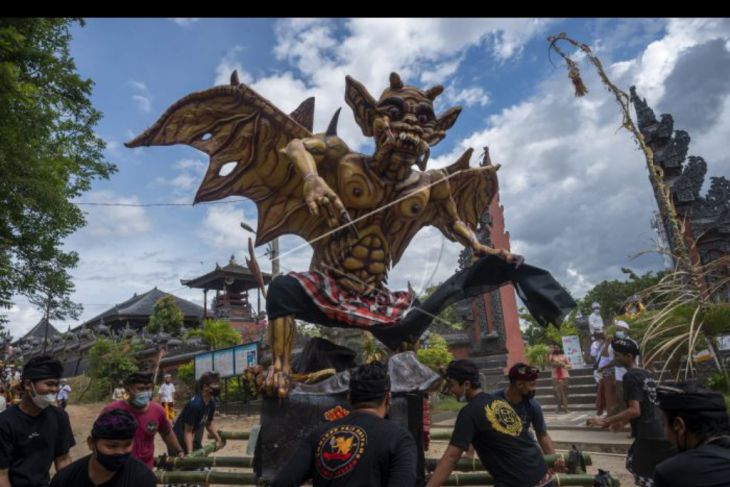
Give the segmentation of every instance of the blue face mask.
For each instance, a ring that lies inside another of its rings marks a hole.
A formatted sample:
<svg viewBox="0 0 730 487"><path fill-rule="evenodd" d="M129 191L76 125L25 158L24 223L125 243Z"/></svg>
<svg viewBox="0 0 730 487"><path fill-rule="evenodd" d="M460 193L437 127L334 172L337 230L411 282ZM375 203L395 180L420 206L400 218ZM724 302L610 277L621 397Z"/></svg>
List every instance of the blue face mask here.
<svg viewBox="0 0 730 487"><path fill-rule="evenodd" d="M132 402L134 406L141 408L145 407L151 400L152 396L152 391L144 391L136 394Z"/></svg>
<svg viewBox="0 0 730 487"><path fill-rule="evenodd" d="M619 338L625 338L626 334L624 331L619 330L614 334Z"/></svg>

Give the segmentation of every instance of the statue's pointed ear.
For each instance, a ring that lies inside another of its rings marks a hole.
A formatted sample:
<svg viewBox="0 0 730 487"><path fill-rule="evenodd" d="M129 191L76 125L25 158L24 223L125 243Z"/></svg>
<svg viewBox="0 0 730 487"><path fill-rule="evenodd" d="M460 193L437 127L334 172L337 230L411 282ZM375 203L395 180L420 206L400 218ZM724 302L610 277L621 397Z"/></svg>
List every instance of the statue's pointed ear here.
<svg viewBox="0 0 730 487"><path fill-rule="evenodd" d="M437 119L437 124L438 130L442 130L445 131L449 129L453 126L461 112L462 108L459 106L453 107L440 114Z"/></svg>
<svg viewBox="0 0 730 487"><path fill-rule="evenodd" d="M462 108L458 106L456 107L452 107L437 116L436 127L433 138L429 142L430 145L434 145L441 141L446 136L446 131L453 126L461 112Z"/></svg>
<svg viewBox="0 0 730 487"><path fill-rule="evenodd" d="M348 105L352 108L356 122L360 127L365 136L373 136L373 123L375 112L376 101L361 83L349 76L346 76L346 87L345 100Z"/></svg>

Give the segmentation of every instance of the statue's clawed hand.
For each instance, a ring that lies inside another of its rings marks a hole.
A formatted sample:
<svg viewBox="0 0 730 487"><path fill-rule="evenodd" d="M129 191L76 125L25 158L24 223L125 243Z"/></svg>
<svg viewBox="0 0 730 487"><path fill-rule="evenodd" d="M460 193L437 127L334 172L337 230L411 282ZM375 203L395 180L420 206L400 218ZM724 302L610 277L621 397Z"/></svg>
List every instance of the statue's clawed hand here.
<svg viewBox="0 0 730 487"><path fill-rule="evenodd" d="M305 201L312 215L317 216L322 215L326 220L330 228L334 229L347 224L347 229L357 237L357 232L353 224L350 216L339 197L331 188L324 179L317 175L308 175L305 179L303 190Z"/></svg>

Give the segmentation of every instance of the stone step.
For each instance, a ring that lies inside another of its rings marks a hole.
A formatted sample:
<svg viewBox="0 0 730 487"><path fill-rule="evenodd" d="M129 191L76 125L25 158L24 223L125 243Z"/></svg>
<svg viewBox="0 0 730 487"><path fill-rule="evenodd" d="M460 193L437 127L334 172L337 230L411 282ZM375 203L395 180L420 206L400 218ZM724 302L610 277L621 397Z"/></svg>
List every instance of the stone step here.
<svg viewBox="0 0 730 487"><path fill-rule="evenodd" d="M596 383L592 376L583 376L575 377L571 376L569 379L569 387L578 386L587 386L591 385L595 387ZM543 387L552 387L552 378L539 378L536 384L538 388ZM508 379L503 377L499 384L500 387L507 387L509 383Z"/></svg>
<svg viewBox="0 0 730 487"><path fill-rule="evenodd" d="M596 392L596 384L575 384L569 383L568 388L570 394L591 394ZM536 392L538 396L542 395L553 394L553 386L538 386Z"/></svg>
<svg viewBox="0 0 730 487"><path fill-rule="evenodd" d="M579 405L589 405L594 408L596 397L596 393L591 394L568 394L568 407L574 409ZM541 405L553 405L558 404L554 395L539 395L535 396Z"/></svg>
<svg viewBox="0 0 730 487"><path fill-rule="evenodd" d="M593 374L593 367L586 367L584 368L578 368L570 369L569 372L571 377L575 377L592 376ZM540 372L539 378L545 378L550 379L552 373L551 369L547 369Z"/></svg>

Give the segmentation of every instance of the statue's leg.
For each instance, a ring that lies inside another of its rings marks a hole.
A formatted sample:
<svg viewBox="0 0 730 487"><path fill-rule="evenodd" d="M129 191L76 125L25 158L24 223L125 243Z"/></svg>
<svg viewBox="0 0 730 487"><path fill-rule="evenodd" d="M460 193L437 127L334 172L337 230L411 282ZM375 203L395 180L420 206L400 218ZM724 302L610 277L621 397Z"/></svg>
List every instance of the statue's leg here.
<svg viewBox="0 0 730 487"><path fill-rule="evenodd" d="M292 349L295 331L295 325L294 314L273 319L269 325L269 339L272 355L272 363L264 385L264 389L269 395L283 398L287 396L289 388L289 383L291 372L291 359Z"/></svg>

